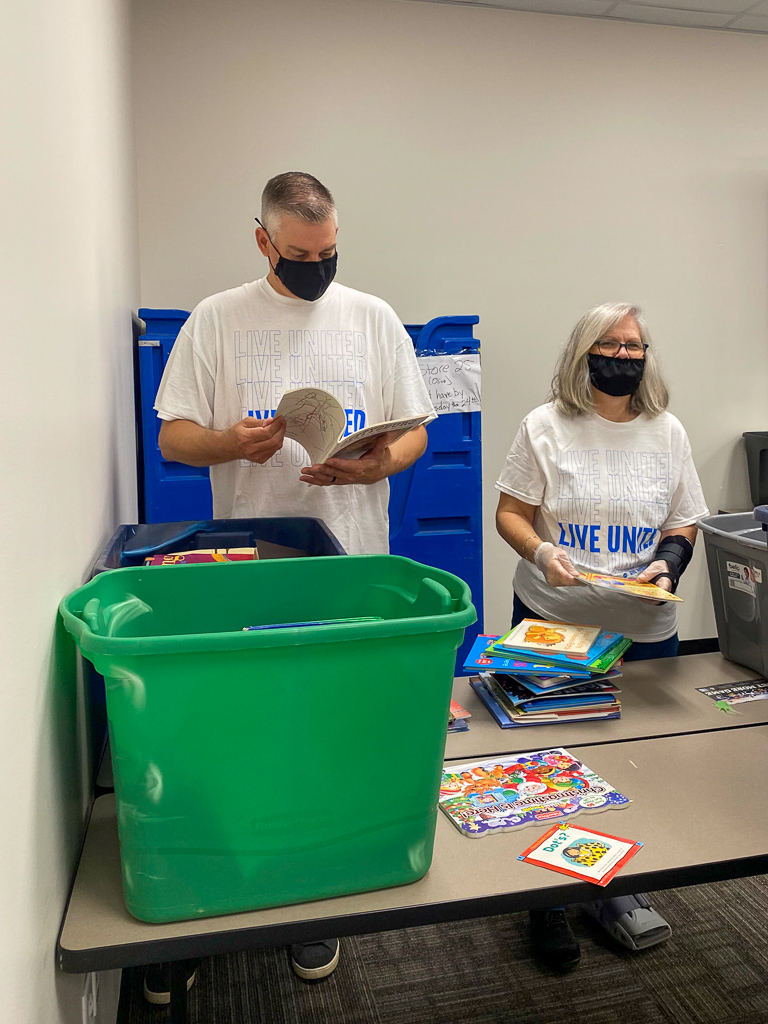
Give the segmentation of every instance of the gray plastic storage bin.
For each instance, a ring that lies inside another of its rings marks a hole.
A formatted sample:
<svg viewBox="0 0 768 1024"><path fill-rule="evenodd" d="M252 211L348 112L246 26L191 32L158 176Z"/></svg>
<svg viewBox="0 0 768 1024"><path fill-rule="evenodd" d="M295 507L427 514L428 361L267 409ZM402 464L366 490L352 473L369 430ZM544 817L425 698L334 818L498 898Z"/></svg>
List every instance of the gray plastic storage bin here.
<svg viewBox="0 0 768 1024"><path fill-rule="evenodd" d="M768 546L764 531L751 513L713 515L702 520L698 524L703 533L720 647L723 657L768 676Z"/></svg>

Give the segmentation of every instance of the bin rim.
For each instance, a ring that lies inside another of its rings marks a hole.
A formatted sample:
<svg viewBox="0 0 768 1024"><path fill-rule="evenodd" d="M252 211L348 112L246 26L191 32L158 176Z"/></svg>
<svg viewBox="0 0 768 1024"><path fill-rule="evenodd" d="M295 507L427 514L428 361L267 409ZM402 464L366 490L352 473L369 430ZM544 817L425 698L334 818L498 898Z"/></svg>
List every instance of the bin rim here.
<svg viewBox="0 0 768 1024"><path fill-rule="evenodd" d="M724 513L720 515L706 517L697 521L697 526L705 535L705 540L707 535L720 537L724 539L735 540L740 544L764 552L766 547L765 540L757 540L744 536L742 532L731 532L719 528L713 525L710 520L737 517L750 516L750 512L739 512L735 513ZM751 529L760 528L753 525ZM754 517L749 522L754 523Z"/></svg>
<svg viewBox="0 0 768 1024"><path fill-rule="evenodd" d="M471 599L471 591L465 581L451 573L399 555L371 554L346 556L342 563L349 564L348 560L393 560L414 565L427 571L424 578L456 581L459 592L453 600L459 608L440 614L387 619L364 623L344 622L317 626L310 629L291 627L263 630L195 634L159 635L140 637L112 637L93 632L72 605L87 603L88 595L102 585L104 574L98 575L62 599L58 608L66 629L74 637L83 654L128 655L185 654L218 651L236 651L257 648L300 646L313 644L463 630L477 621L477 614ZM219 564L207 563L172 566L142 566L113 569L109 574L132 574L160 571L168 572L221 571L249 571L261 563L257 560ZM316 556L291 559L290 565L308 561L316 566L319 559L327 558L334 563L340 562L337 556ZM260 564L275 564L271 560Z"/></svg>

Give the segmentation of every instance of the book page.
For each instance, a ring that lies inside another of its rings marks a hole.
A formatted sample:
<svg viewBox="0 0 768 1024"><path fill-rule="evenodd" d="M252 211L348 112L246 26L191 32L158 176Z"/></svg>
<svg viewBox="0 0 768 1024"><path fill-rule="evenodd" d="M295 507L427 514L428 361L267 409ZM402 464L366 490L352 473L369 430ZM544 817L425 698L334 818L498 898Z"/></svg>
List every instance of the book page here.
<svg viewBox="0 0 768 1024"><path fill-rule="evenodd" d="M371 448L379 436L386 435L390 444L410 430L422 424L429 418L429 414L424 414L419 416L377 424L362 429L341 440L328 457L351 459L360 457Z"/></svg>
<svg viewBox="0 0 768 1024"><path fill-rule="evenodd" d="M286 392L277 407L276 414L284 417L286 421L286 436L296 441L305 449L313 464L323 462L342 436L346 427L346 413L333 395L321 388L302 388Z"/></svg>

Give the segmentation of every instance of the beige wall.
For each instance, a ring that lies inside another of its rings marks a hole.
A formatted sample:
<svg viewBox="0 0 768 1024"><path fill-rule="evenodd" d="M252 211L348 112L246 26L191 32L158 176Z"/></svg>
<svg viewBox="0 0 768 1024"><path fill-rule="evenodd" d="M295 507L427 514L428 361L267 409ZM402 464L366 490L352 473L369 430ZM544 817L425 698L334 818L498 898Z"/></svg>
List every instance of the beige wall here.
<svg viewBox="0 0 768 1024"><path fill-rule="evenodd" d="M6 101L3 110L4 157L0 169L3 219L0 246L3 317L3 400L0 406L0 528L5 553L0 590L0 663L4 672L0 699L0 788L3 810L0 831L0 1020L5 1024L80 1024L83 977L58 973L54 947L80 839L89 791L84 745L83 696L72 647L56 619L60 599L81 583L91 560L120 521L134 521L135 499L130 311L137 294L127 55L127 17L122 0L26 0L5 17L0 48L0 91ZM102 973L97 1024L116 1020L119 971Z"/></svg>
<svg viewBox="0 0 768 1024"><path fill-rule="evenodd" d="M624 298L644 304L672 389L672 409L686 425L711 508L749 504L740 432L768 428L768 38L388 0L136 0L134 30L135 114L138 163L142 304L190 307L205 295L262 274L251 232L265 178L284 169L309 169L333 188L341 212L340 281L384 296L409 323L451 313L480 313L479 337L483 340L487 627L502 629L508 618L514 560L493 529L494 482L518 421L544 399L556 352L576 319L595 302ZM683 582L682 637L715 635L702 550Z"/></svg>

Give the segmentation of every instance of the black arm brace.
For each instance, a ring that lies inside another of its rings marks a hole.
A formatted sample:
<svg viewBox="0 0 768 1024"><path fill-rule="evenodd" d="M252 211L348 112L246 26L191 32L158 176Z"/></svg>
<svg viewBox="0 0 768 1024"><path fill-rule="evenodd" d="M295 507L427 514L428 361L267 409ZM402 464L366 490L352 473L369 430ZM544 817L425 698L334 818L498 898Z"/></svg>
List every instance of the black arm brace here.
<svg viewBox="0 0 768 1024"><path fill-rule="evenodd" d="M669 567L669 572L663 572L656 575L650 582L657 583L660 578L668 577L672 583L672 594L676 591L680 578L691 560L693 553L693 545L684 535L672 535L663 539L659 544L654 558L666 561Z"/></svg>

